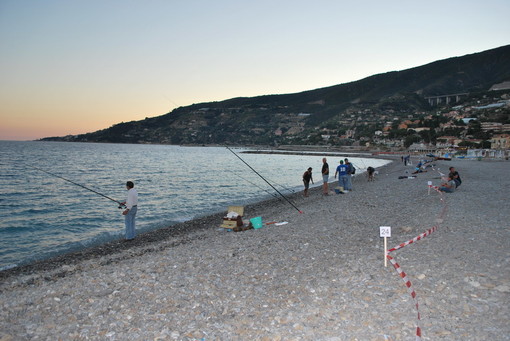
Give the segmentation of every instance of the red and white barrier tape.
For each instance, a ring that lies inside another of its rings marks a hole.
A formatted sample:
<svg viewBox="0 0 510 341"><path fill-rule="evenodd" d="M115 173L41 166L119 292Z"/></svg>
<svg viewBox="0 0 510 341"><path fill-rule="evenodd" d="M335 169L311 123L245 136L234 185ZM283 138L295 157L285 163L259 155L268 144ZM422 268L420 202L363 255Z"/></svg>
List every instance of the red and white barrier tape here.
<svg viewBox="0 0 510 341"><path fill-rule="evenodd" d="M392 252L411 244L424 238L437 230L438 226L437 225L433 227L425 232L414 238L393 248L388 250L387 253Z"/></svg>
<svg viewBox="0 0 510 341"><path fill-rule="evenodd" d="M436 220L437 224L423 233L416 237L391 249L387 250L387 258L392 264L395 269L404 282L407 288L409 293L413 299L417 313L416 332L416 341L421 341L421 337L422 331L420 326L420 322L421 318L419 310L419 305L416 293L412 287L411 281L408 278L406 273L402 270L400 266L395 260L389 253L395 251L413 243L422 239L436 231L439 227L439 224L442 223L447 211L447 206L445 201L443 197L443 193L439 190L437 186L432 186L440 195L440 201L444 204L442 209Z"/></svg>
<svg viewBox="0 0 510 341"><path fill-rule="evenodd" d="M409 293L413 299L415 304L415 306L417 313L417 318L416 339L417 341L421 340L421 328L419 322L421 319L419 309L419 305L418 301L416 297L416 293L412 287L412 285L406 274L401 268L399 264L394 260L394 258L389 255L387 255L388 260L390 261L397 272L404 282L407 288Z"/></svg>

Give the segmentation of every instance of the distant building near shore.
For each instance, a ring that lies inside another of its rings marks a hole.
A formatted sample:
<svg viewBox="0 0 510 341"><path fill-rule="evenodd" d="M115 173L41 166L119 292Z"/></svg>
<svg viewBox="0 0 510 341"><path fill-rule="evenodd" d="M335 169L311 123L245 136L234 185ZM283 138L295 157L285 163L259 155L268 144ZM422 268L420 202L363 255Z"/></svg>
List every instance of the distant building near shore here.
<svg viewBox="0 0 510 341"><path fill-rule="evenodd" d="M499 135L494 135L492 139L490 140L491 142L491 149L501 150L501 149L505 150L509 150L510 148L510 134L497 134Z"/></svg>
<svg viewBox="0 0 510 341"><path fill-rule="evenodd" d="M483 158L500 159L504 159L508 160L510 156L509 150L481 149L468 149L467 152L466 157L469 158Z"/></svg>
<svg viewBox="0 0 510 341"><path fill-rule="evenodd" d="M447 148L456 146L456 143L459 139L457 137L453 136L440 136L442 137L437 137L436 147L439 148Z"/></svg>
<svg viewBox="0 0 510 341"><path fill-rule="evenodd" d="M419 152L423 153L428 152L434 152L437 150L436 146L428 144L420 143L413 143L413 144L409 146L408 150L411 152Z"/></svg>

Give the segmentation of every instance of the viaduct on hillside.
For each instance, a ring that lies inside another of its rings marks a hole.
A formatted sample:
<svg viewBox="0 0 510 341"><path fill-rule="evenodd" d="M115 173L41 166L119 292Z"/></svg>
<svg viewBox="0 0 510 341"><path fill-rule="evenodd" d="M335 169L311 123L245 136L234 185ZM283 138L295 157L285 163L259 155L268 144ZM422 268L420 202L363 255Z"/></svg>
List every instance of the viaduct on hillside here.
<svg viewBox="0 0 510 341"><path fill-rule="evenodd" d="M438 105L443 103L445 104L449 104L452 102L456 103L461 100L461 98L465 97L470 94L466 92L459 94L444 95L438 96L433 96L425 97L426 100L430 102L428 103L433 106Z"/></svg>
<svg viewBox="0 0 510 341"><path fill-rule="evenodd" d="M459 93L455 94L443 95L437 96L433 96L425 97L426 101L427 99L428 101L431 106L435 106L441 104L448 104L452 102L457 103L455 102L460 102L461 98L465 97L469 94L467 93Z"/></svg>

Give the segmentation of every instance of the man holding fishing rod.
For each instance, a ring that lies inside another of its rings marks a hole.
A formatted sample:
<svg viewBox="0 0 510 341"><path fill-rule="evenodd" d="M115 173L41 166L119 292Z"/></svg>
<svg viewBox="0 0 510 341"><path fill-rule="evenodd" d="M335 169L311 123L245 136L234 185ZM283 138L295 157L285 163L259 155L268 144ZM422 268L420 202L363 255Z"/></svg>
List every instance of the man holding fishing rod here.
<svg viewBox="0 0 510 341"><path fill-rule="evenodd" d="M134 240L136 232L135 229L135 219L137 211L138 198L138 194L136 190L132 181L127 181L126 185L127 191L128 189L127 197L126 201L121 203L121 205L125 205L126 209L122 213L125 217L125 225L126 229L125 234L125 238L127 241Z"/></svg>
<svg viewBox="0 0 510 341"><path fill-rule="evenodd" d="M123 202L120 202L108 196L83 185L58 175L36 167L30 166L33 168L40 171L44 172L48 174L66 181L90 191L119 204L119 209L126 207L126 208L122 213L125 217L125 224L126 228L125 235L125 239L129 241L134 239L135 235L135 217L137 212L138 196L137 192L134 188L134 183L131 181L127 181L126 186L128 191L127 200Z"/></svg>

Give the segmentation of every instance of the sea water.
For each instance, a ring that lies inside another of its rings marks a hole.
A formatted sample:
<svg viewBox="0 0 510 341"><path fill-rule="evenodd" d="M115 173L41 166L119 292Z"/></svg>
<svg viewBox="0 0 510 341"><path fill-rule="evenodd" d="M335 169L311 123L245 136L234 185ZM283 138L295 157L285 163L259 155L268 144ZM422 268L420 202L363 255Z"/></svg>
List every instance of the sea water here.
<svg viewBox="0 0 510 341"><path fill-rule="evenodd" d="M244 205L279 195L258 173L285 196L303 190L302 174L309 167L313 167L315 186L322 184L320 173L323 156L319 153L300 155L254 154L242 153L241 149L232 150L257 172L252 170L228 149L219 147L186 147L166 145L141 145L85 143L0 141L0 270L67 253L122 238L124 233L124 219L117 203L87 189L93 190L115 200L124 201L126 194L125 181L132 180L139 194L137 225L138 233L168 226L208 214L224 211L231 205ZM358 169L358 173L369 166L379 167L388 161L383 160L349 157ZM329 163L332 168L338 164L336 158L330 157Z"/></svg>

